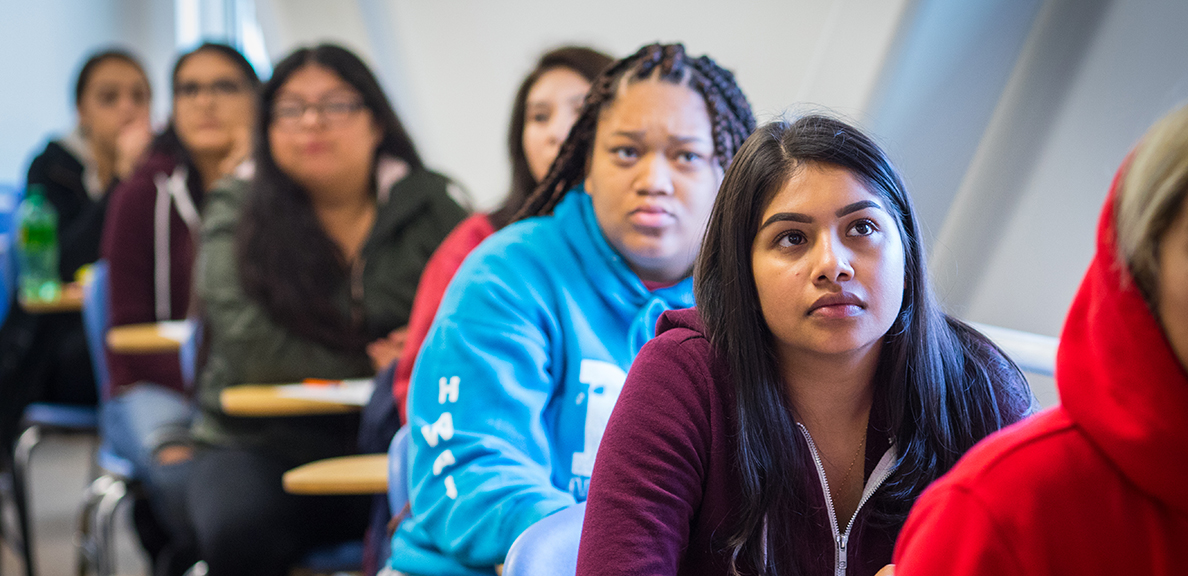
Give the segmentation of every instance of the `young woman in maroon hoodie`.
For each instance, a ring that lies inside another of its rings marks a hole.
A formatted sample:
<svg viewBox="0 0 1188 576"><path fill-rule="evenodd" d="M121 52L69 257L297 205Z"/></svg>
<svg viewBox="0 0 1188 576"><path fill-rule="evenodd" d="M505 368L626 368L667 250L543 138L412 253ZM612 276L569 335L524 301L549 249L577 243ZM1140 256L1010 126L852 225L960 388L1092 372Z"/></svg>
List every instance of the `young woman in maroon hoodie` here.
<svg viewBox="0 0 1188 576"><path fill-rule="evenodd" d="M113 191L104 230L100 254L108 261L110 284L110 318L113 326L185 319L190 314L192 274L197 248L195 243L206 193L221 178L235 170L251 150L250 126L255 117L259 80L249 62L233 47L209 42L179 57L172 73L173 109L168 127L153 141L147 156L132 175ZM189 425L196 410L184 386L177 353L153 354L118 354L107 351L110 380L100 420L103 437L117 454L131 461L136 476L148 490L156 519L172 534L182 533L178 501L186 478L183 467L174 465L190 459ZM161 550L152 550L158 574L179 573L193 563L188 544L173 540ZM149 524L139 523L143 537Z"/></svg>
<svg viewBox="0 0 1188 576"><path fill-rule="evenodd" d="M1154 124L1118 175L1100 217L1096 252L1066 320L1057 354L1056 373L1062 404L979 445L919 500L896 549L897 574L987 575L991 574L1048 575L1183 574L1188 568L1188 396L1188 107L1182 107Z"/></svg>
<svg viewBox="0 0 1188 576"><path fill-rule="evenodd" d="M667 313L659 323L660 334L638 355L605 433L593 473L578 563L578 575L627 574L873 574L889 563L895 538L916 496L980 438L1027 415L1034 401L1019 370L988 339L942 312L931 294L917 219L901 179L881 149L859 130L829 117L809 116L762 127L746 141L727 172L712 213L694 277L698 309Z"/></svg>

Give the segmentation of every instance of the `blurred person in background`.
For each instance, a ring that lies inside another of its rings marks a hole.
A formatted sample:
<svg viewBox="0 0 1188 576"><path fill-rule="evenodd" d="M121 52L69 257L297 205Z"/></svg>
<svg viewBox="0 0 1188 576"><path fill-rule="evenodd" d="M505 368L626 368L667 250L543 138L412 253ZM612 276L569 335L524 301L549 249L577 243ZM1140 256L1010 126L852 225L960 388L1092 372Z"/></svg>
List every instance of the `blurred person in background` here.
<svg viewBox="0 0 1188 576"><path fill-rule="evenodd" d="M80 268L97 260L110 190L131 174L151 140L150 115L151 87L139 59L124 50L110 49L92 54L84 63L75 82L73 94L78 124L66 137L52 140L28 167L27 186L41 186L58 216L59 273L61 282L72 282ZM36 400L93 406L97 400L92 363L88 353L81 317L78 313L27 314L14 297L0 331L0 443L7 454L12 448L15 432L25 405Z"/></svg>
<svg viewBox="0 0 1188 576"><path fill-rule="evenodd" d="M139 168L113 191L103 236L102 255L109 265L111 326L187 319L193 311L191 300L192 272L206 191L245 162L251 151L251 129L255 120L259 79L249 62L233 47L209 42L177 58L172 77L173 109L169 125L154 141ZM101 415L101 432L115 453L133 462L135 476L145 485L154 513L137 508L141 540L155 559L156 574L179 574L195 561L192 542L185 541L185 528L176 524L185 514L165 504L170 500L153 494L178 492L185 479L174 464L191 457L189 428L195 409L184 383L177 353L151 354L119 354L107 352L110 381Z"/></svg>

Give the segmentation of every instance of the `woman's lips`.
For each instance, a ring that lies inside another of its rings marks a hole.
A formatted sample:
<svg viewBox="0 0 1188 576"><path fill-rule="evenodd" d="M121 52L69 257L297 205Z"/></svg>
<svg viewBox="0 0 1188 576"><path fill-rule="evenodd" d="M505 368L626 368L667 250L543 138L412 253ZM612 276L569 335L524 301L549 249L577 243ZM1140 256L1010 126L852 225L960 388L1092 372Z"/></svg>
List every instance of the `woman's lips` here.
<svg viewBox="0 0 1188 576"><path fill-rule="evenodd" d="M865 303L854 294L847 292L822 295L813 304L808 311L808 315L826 318L848 318L860 314L865 307Z"/></svg>
<svg viewBox="0 0 1188 576"><path fill-rule="evenodd" d="M654 207L644 207L636 209L629 213L628 220L637 226L648 228L660 228L668 226L675 222L675 217L670 213L662 208Z"/></svg>

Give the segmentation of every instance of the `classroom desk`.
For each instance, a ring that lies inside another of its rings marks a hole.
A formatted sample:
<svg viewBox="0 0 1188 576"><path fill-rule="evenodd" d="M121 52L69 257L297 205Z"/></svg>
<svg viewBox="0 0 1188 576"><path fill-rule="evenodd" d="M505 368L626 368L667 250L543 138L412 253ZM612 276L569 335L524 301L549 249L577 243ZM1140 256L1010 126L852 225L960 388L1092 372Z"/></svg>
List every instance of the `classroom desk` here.
<svg viewBox="0 0 1188 576"><path fill-rule="evenodd" d="M229 415L236 416L259 417L291 416L337 414L356 412L360 410L362 406L283 396L278 385L245 384L226 388L220 393L220 401L223 411Z"/></svg>
<svg viewBox="0 0 1188 576"><path fill-rule="evenodd" d="M82 308L82 287L76 283L70 283L62 286L61 294L57 299L50 301L39 300L29 301L22 298L19 299L21 308L29 314L45 314L79 312Z"/></svg>
<svg viewBox="0 0 1188 576"><path fill-rule="evenodd" d="M352 495L381 494L387 492L388 480L388 464L387 453L358 455L330 458L309 463L287 471L281 479L285 491L292 494L307 495Z"/></svg>
<svg viewBox="0 0 1188 576"><path fill-rule="evenodd" d="M183 342L189 338L193 329L192 324L185 320L155 323L133 324L113 327L106 333L106 343L111 352L123 354L148 354L172 352L178 352Z"/></svg>
<svg viewBox="0 0 1188 576"><path fill-rule="evenodd" d="M299 416L350 413L360 411L372 394L373 386L370 379L345 380L337 385L314 386L294 384L247 384L228 387L220 393L221 406L228 415L254 417Z"/></svg>

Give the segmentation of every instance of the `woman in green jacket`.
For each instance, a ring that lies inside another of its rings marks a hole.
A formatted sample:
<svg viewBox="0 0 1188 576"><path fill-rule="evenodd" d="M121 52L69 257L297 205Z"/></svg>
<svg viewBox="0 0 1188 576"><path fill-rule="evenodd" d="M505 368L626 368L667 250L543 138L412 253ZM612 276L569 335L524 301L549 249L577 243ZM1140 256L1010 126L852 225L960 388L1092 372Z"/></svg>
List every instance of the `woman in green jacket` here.
<svg viewBox="0 0 1188 576"><path fill-rule="evenodd" d="M264 86L252 182L228 182L208 194L196 288L204 305L209 354L198 381L201 411L193 429L200 448L190 479L187 500L199 553L213 574L283 574L310 546L361 537L370 501L365 497L298 497L282 492L281 474L298 464L353 452L358 421L354 416L328 416L245 418L225 414L218 399L222 389L236 384L367 377L399 355L399 330L406 325L420 271L437 245L466 214L451 196L451 181L424 168L413 145L371 72L353 53L331 44L298 50L277 65L272 79Z"/></svg>

